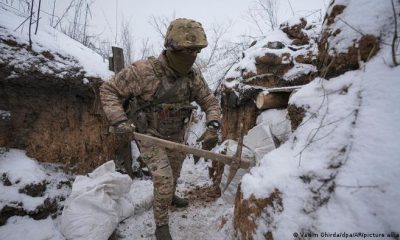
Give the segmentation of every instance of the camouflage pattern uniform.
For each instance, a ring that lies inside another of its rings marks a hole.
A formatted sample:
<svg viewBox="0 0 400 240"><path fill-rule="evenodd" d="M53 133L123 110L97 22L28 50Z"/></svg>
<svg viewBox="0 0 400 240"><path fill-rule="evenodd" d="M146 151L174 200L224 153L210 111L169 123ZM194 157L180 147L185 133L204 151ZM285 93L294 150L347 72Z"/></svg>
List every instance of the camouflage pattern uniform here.
<svg viewBox="0 0 400 240"><path fill-rule="evenodd" d="M185 131L185 123L191 114L190 103L195 100L206 113L207 122L215 120L220 122L221 111L217 100L210 90L200 72L192 68L187 75L182 76L169 67L165 51L163 51L158 58L150 58L146 60L140 60L125 68L110 80L101 86L100 93L103 108L111 125L116 125L129 119L133 121L137 131L161 138L182 143ZM151 173L154 186L154 217L157 226L168 224L168 209L171 204L172 199L185 155L156 146L147 145L143 142L138 142L140 148L142 160L147 166ZM131 104L123 104L129 102Z"/></svg>

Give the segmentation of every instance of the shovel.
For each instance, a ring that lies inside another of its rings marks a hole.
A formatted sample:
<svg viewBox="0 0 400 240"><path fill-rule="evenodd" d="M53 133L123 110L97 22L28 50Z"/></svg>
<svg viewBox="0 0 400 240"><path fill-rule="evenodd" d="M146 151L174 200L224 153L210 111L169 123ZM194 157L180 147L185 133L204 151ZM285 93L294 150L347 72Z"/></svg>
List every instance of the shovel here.
<svg viewBox="0 0 400 240"><path fill-rule="evenodd" d="M233 156L229 156L201 149L194 148L186 145L151 136L141 133L133 132L134 139L161 147L181 152L187 154L192 154L206 159L210 159L215 160L221 162L230 166L230 170L227 184L224 188L224 192L234 177L236 173L239 168L245 169L249 168L251 164L250 160L241 158L241 155L243 143L243 137L240 138L236 154ZM109 128L110 132L115 133L114 128Z"/></svg>

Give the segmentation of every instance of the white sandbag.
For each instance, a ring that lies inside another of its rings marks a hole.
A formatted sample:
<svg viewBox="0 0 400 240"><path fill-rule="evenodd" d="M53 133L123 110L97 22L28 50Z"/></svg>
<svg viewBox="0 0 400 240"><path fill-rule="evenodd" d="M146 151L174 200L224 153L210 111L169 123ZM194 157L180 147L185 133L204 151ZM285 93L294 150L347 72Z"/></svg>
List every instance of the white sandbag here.
<svg viewBox="0 0 400 240"><path fill-rule="evenodd" d="M291 132L291 125L289 120L288 117L287 109L270 109L264 111L257 117L256 124L258 125L267 123L269 126L271 130L272 135L278 139L281 143L286 141L288 138Z"/></svg>
<svg viewBox="0 0 400 240"><path fill-rule="evenodd" d="M257 125L248 131L247 135L245 136L243 141L245 146L249 147L254 153L255 155L256 161L259 162L264 155L265 155L276 148L272 133L271 132L270 126L266 123L262 123L258 125Z"/></svg>
<svg viewBox="0 0 400 240"><path fill-rule="evenodd" d="M254 165L261 160L264 155L276 148L271 131L269 125L265 123L260 123L262 124L257 125L248 131L247 135L244 136L243 140L243 144L244 144L241 157L247 159L251 161L251 166L255 166ZM221 194L222 199L227 203L233 204L236 196L237 188L240 183L243 176L250 171L251 167L248 169L239 169L236 174L226 191ZM237 146L237 142L232 140L226 140L221 146L226 148L226 155L233 156L236 152ZM225 164L224 172L222 176L220 187L222 191L226 184L229 173L229 166Z"/></svg>
<svg viewBox="0 0 400 240"><path fill-rule="evenodd" d="M245 174L249 172L249 169L239 169L228 187L225 191L220 194L222 198L226 203L233 204L235 197L238 185L240 184L242 178ZM221 144L222 147L226 149L226 155L233 156L236 152L237 146L237 142L233 140L228 139ZM253 166L255 163L255 158L254 154L250 149L243 145L242 153L241 157L247 159L251 161ZM221 179L220 188L222 190L225 188L227 181L229 173L229 165L225 165L224 172Z"/></svg>
<svg viewBox="0 0 400 240"><path fill-rule="evenodd" d="M124 175L115 171L115 165L113 161L109 161L98 168L86 176L78 176L73 184L71 194L65 204L61 218L61 231L66 238L77 240L81 239L90 240L107 240L115 229L120 221L130 216L134 213L134 206L130 199L129 194L132 185L132 181L128 175Z"/></svg>

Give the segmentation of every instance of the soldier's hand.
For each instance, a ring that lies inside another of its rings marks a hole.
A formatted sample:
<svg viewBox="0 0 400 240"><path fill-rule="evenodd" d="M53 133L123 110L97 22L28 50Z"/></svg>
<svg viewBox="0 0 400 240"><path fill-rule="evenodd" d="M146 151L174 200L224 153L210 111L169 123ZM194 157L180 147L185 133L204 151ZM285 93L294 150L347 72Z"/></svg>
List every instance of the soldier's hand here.
<svg viewBox="0 0 400 240"><path fill-rule="evenodd" d="M202 142L202 149L206 150L210 150L215 147L218 142L218 138L219 122L215 121L216 122L209 123L206 130L198 140L197 138L197 142ZM196 164L197 163L199 159L198 157L194 156L194 160Z"/></svg>
<svg viewBox="0 0 400 240"><path fill-rule="evenodd" d="M114 133L119 134L123 134L132 133L134 132L136 128L134 124L131 121L127 120L129 121L125 121L118 124L114 127Z"/></svg>

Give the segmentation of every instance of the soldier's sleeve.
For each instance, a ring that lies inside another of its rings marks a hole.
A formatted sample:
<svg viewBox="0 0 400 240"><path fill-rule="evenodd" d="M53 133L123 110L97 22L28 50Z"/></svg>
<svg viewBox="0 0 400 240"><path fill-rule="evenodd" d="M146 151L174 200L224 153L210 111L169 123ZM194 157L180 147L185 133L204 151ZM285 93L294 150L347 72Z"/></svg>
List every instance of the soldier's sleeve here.
<svg viewBox="0 0 400 240"><path fill-rule="evenodd" d="M191 95L194 101L198 103L202 109L206 114L206 121L209 122L215 120L221 123L221 109L219 103L217 99L212 92L205 81L202 75L199 71L195 71L195 75L193 83L191 87Z"/></svg>
<svg viewBox="0 0 400 240"><path fill-rule="evenodd" d="M105 113L111 125L114 125L120 122L124 121L128 119L125 112L123 108L123 102L131 96L135 96L140 95L141 89L139 82L140 78L135 67L131 66L125 68L113 77L110 81L104 82L100 88L100 99Z"/></svg>

